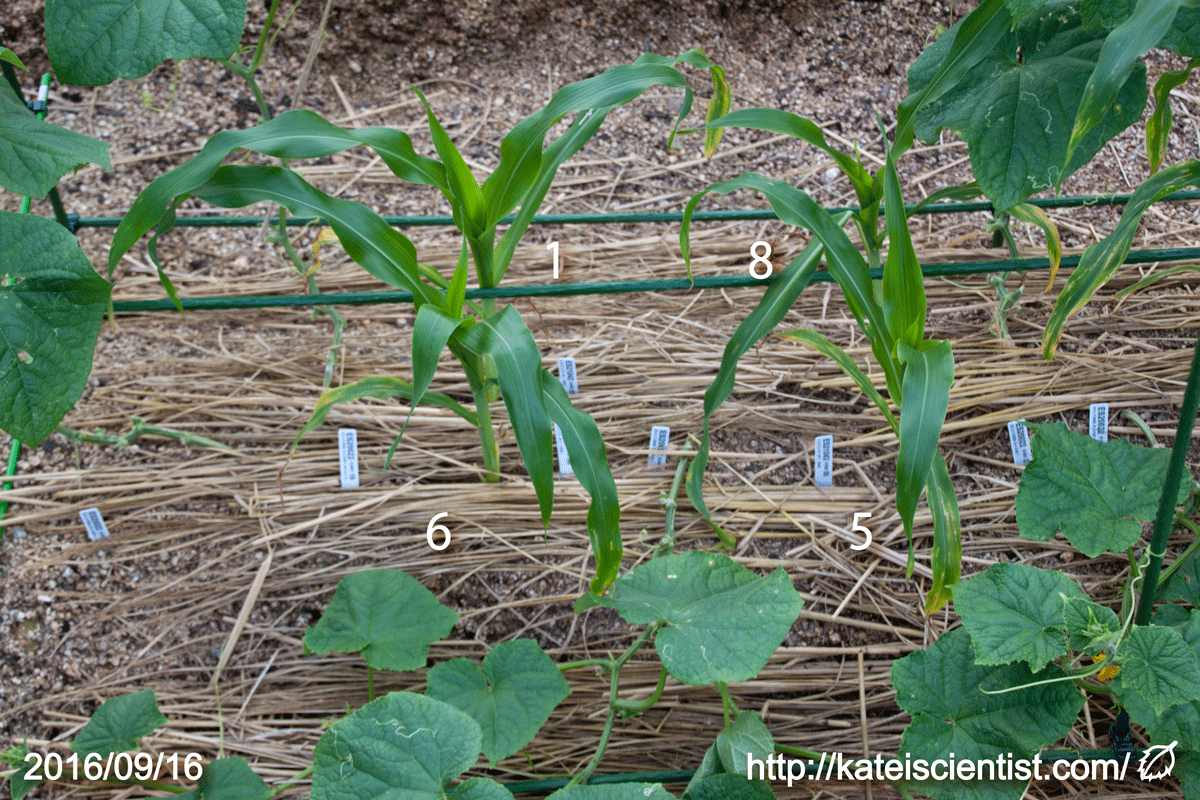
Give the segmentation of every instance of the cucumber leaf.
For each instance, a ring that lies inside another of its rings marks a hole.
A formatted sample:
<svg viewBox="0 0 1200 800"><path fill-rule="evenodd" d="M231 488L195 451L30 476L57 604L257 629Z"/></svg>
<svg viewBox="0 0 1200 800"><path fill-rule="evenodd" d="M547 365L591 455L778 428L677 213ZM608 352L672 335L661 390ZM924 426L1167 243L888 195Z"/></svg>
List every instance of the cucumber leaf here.
<svg viewBox="0 0 1200 800"><path fill-rule="evenodd" d="M80 755L96 754L106 756L111 753L132 751L137 748L140 739L167 723L167 718L158 710L155 693L150 689L145 689L131 694L112 698L100 705L83 728L70 743L71 750Z"/></svg>

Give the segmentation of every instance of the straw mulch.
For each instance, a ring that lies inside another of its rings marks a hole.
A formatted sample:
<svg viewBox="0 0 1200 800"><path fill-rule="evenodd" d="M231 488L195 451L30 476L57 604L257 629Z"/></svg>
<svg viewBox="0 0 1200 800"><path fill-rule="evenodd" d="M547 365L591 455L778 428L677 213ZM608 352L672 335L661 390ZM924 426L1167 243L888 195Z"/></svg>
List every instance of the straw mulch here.
<svg viewBox="0 0 1200 800"><path fill-rule="evenodd" d="M472 428L441 409L419 408L389 470L382 460L408 411L398 402L366 401L340 407L289 456L289 447L318 397L330 326L302 310L122 315L118 332L102 336L92 388L67 423L78 429L122 430L130 417L218 439L237 455L150 439L125 452L88 446L72 451L62 467L21 476L7 523L27 530L26 540L8 540L11 599L45 594L71 625L30 645L40 661L62 669L58 688L7 710L13 720L37 720L30 745L69 741L99 700L150 686L171 724L143 742L146 749L244 756L272 784L308 766L323 724L366 700L366 670L357 656L306 657L300 640L342 577L361 568L396 567L413 574L463 617L450 639L431 648L430 664L460 655L479 659L497 641L533 636L559 661L620 649L630 639L627 625L600 609L576 618L570 607L590 575L585 494L572 478L558 480L554 515L546 531L499 404L504 481L494 486L477 481L479 439ZM896 708L888 674L894 659L928 644L954 620L945 612L923 619L931 526L922 506L916 524L917 567L912 581L903 579L908 547L893 506L895 440L876 411L831 363L802 346L770 338L742 359L735 396L714 416L715 444L705 496L718 519L739 539L736 556L754 570L787 569L806 601L802 618L756 681L730 687L738 706L760 710L778 742L846 755L896 753L908 717ZM1060 539L1042 544L1019 539L1012 510L1020 472L1011 463L1006 422L1063 420L1084 430L1089 402L1110 402L1114 435L1145 443L1139 428L1117 416L1125 408L1142 415L1161 442L1170 442L1199 320L1194 278L1168 278L1151 293L1114 303L1104 299L1139 276L1130 268L1072 323L1055 360L1041 360L1038 341L1051 304L1043 274L1029 274L1027 298L1009 317L1011 342L990 335L992 294L983 277L928 281L930 335L952 340L958 366L943 443L959 495L967 575L1001 559L1060 568L1101 598L1112 599L1124 576L1121 558L1084 559ZM674 450L701 427L703 394L719 366L723 344L761 294L750 288L517 301L551 367L561 355L578 360L581 407L597 418L621 495L627 569L646 558L664 530L658 500L674 470L646 466L651 425L669 425ZM721 726L720 697L712 690L669 682L662 701L649 712L618 724L602 771L693 768ZM593 751L606 712L607 679L580 669L568 674L572 692L528 750L500 764L497 776L553 775L579 770ZM571 233L563 281L679 276L676 244L665 226ZM411 307L341 308L349 322L335 383L378 374L409 375ZM866 368L871 354L834 286L814 284L787 321L826 334ZM697 240L697 275L743 271L754 229L711 225ZM182 294L294 292L281 268L233 286L177 275ZM362 488L338 488L336 427L358 428ZM835 486L823 490L811 482L812 437L834 433ZM320 276L325 291L375 287L361 271L331 255ZM550 276L544 245L530 244L519 252L513 282L541 283ZM681 497L679 548L713 547L715 538ZM1097 747L1111 713L1093 703L1066 745ZM657 663L646 658L621 674L624 696L645 696L657 681ZM76 515L92 505L101 509L113 537L89 544ZM424 533L430 518L443 511L453 535L450 550L431 551ZM448 356L432 388L464 397L466 381ZM424 671L377 677L377 690L423 689ZM451 265L458 251L431 232L423 256L436 265ZM854 512L871 512L872 547L860 553L850 527ZM889 786L828 785L824 796L892 796ZM54 797L127 797L115 788L60 790ZM124 296L161 296L148 275L143 286L123 285ZM80 577L75 589L46 583L67 568ZM1057 797L1077 786L1049 783L1034 790Z"/></svg>

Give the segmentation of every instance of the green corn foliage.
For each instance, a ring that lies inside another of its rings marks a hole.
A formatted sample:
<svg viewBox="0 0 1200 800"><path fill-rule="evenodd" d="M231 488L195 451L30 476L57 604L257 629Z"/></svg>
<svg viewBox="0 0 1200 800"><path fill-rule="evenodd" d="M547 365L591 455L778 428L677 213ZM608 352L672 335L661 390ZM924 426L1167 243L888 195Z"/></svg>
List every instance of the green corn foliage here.
<svg viewBox="0 0 1200 800"><path fill-rule="evenodd" d="M417 94L424 106L438 159L417 154L407 133L386 128L343 129L306 110L290 111L262 125L243 131L225 131L213 136L196 157L152 182L138 197L114 235L109 264L110 274L124 253L157 225L154 241L174 224L174 210L189 196L231 209L262 201L274 201L294 213L318 216L327 222L350 257L383 283L413 292L416 311L412 347L413 381L379 376L324 393L301 436L321 423L334 404L364 398L402 397L414 404L427 401L447 408L480 429L485 478L499 480L499 461L488 406L498 384L519 449L538 498L543 524L548 524L553 508L552 421L560 426L577 477L593 499L587 523L598 566L592 590L600 593L616 578L622 555L617 494L598 427L589 416L575 409L541 363L541 354L527 326L511 305L497 312L464 301L471 265L479 286L490 289L501 282L517 245L545 196L559 167L594 135L610 111L658 85L682 89L686 95L676 126L691 111L693 95L678 67L681 63L709 71L715 87L709 119L728 110L729 90L722 70L695 49L674 59L648 54L632 64L617 66L596 77L563 87L543 109L520 122L503 139L497 168L479 183L423 95ZM436 188L446 197L463 238L463 254L449 280L419 262L414 244L365 206L326 195L286 168L220 165L234 150L243 149L284 159L311 159L360 145L370 147L399 179ZM477 407L473 413L453 399L430 390L442 350L448 348L463 364ZM578 115L565 132L546 146L545 139L552 126L569 113ZM708 132L705 150L710 158L720 139L720 129ZM500 237L497 231L499 220L515 211L515 220ZM166 275L160 272L170 295L176 297Z"/></svg>

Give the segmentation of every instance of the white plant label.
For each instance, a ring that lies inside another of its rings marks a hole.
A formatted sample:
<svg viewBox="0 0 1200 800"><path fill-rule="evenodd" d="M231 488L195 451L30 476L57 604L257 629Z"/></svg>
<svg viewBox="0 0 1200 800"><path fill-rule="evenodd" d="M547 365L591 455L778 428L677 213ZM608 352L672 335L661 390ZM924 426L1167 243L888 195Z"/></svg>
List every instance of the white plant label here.
<svg viewBox="0 0 1200 800"><path fill-rule="evenodd" d="M1101 403L1094 403L1090 405L1089 414L1089 434L1091 438L1100 442L1108 442L1109 408L1108 403Z"/></svg>
<svg viewBox="0 0 1200 800"><path fill-rule="evenodd" d="M815 438L814 447L814 482L818 487L832 487L832 472L833 468L832 449L833 435L823 435Z"/></svg>
<svg viewBox="0 0 1200 800"><path fill-rule="evenodd" d="M568 394L575 394L579 392L575 360L571 357L560 357L558 360L558 374L560 382Z"/></svg>
<svg viewBox="0 0 1200 800"><path fill-rule="evenodd" d="M1028 430L1022 419L1008 422L1008 430L1013 460L1016 465L1021 466L1028 464L1032 459L1032 454Z"/></svg>
<svg viewBox="0 0 1200 800"><path fill-rule="evenodd" d="M560 264L559 243L556 241L547 244L547 249L552 250L553 258L553 277L556 281L559 277L560 269Z"/></svg>
<svg viewBox="0 0 1200 800"><path fill-rule="evenodd" d="M357 439L356 428L339 428L338 433L338 440L341 488L359 488L359 479Z"/></svg>
<svg viewBox="0 0 1200 800"><path fill-rule="evenodd" d="M652 451L657 450L666 450L668 446L669 440L670 430L668 426L653 426L650 439L650 448ZM648 464L651 466L664 466L666 463L666 455L652 452L649 456Z"/></svg>
<svg viewBox="0 0 1200 800"><path fill-rule="evenodd" d="M79 512L80 518L85 527L88 536L91 541L94 541L106 538L110 535L102 516L98 508L89 508Z"/></svg>
<svg viewBox="0 0 1200 800"><path fill-rule="evenodd" d="M568 451L565 444L561 430L555 423L552 423L556 443L559 468L559 472L563 474L573 474L573 470L571 464Z"/></svg>

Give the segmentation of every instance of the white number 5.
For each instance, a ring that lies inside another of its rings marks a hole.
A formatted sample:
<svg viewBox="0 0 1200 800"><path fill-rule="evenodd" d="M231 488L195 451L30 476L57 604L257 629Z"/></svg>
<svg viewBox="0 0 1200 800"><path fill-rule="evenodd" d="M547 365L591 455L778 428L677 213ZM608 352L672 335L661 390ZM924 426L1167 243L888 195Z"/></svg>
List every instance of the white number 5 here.
<svg viewBox="0 0 1200 800"><path fill-rule="evenodd" d="M861 518L871 516L871 512L856 512L853 517L852 528L852 532L861 532L866 535L863 544L859 545L850 544L850 549L858 551L864 550L868 548L872 541L872 534L870 530L859 523Z"/></svg>

